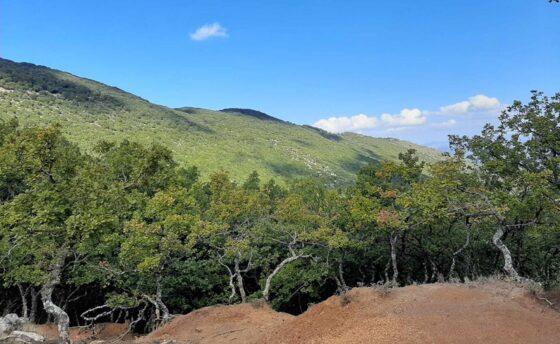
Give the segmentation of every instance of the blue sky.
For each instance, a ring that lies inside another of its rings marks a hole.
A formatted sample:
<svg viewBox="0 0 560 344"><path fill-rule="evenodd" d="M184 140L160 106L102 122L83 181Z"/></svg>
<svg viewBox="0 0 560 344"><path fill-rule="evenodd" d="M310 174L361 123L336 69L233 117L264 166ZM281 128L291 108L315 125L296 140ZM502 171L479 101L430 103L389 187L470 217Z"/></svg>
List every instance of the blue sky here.
<svg viewBox="0 0 560 344"><path fill-rule="evenodd" d="M440 147L445 143L447 133L475 133L484 122L492 121L501 108L515 99L527 100L530 89L539 89L549 94L560 91L560 5L549 4L547 0L507 0L434 1L424 0L374 1L284 0L280 1L148 0L0 0L0 56L14 60L42 64L119 87L156 103L173 107L192 106L216 109L227 107L250 107L299 124L314 124L333 131L350 130L377 136L391 136Z"/></svg>

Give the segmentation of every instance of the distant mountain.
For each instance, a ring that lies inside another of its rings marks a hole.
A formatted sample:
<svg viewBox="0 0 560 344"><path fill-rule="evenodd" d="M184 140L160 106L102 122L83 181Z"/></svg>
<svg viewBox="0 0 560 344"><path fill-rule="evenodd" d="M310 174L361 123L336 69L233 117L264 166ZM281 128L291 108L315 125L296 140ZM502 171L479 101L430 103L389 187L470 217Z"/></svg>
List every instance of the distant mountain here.
<svg viewBox="0 0 560 344"><path fill-rule="evenodd" d="M263 120L269 120L273 121L284 122L284 121L259 111L251 109L233 108L226 108L228 109L223 109L219 111L222 112L237 114L240 114L257 118Z"/></svg>
<svg viewBox="0 0 560 344"><path fill-rule="evenodd" d="M424 161L434 161L442 158L439 151L407 142L393 139L375 138L351 133L335 135L313 127L292 124L255 110L245 109L226 109L219 111L188 107L175 109L153 104L139 97L114 87L46 67L0 59L0 119L17 117L23 125L36 125L43 126L54 123L60 123L69 139L76 142L87 152L100 139L112 141L127 139L146 144L159 143L171 149L180 164L198 166L204 176L219 169L228 170L236 180L243 180L252 170L257 170L263 179L271 178L284 179L307 176L323 176L336 185L345 184L352 181L357 170L366 163L382 160L396 160L399 153L409 148L415 148Z"/></svg>

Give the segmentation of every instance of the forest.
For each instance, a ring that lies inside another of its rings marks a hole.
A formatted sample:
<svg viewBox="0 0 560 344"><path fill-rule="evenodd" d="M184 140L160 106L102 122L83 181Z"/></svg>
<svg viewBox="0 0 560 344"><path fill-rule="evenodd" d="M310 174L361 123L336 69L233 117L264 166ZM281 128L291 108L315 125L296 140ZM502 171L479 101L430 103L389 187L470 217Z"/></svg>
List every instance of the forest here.
<svg viewBox="0 0 560 344"><path fill-rule="evenodd" d="M261 180L257 170L238 182L225 171L216 171L208 176L201 176L196 166L184 167L177 163L170 150L156 143L148 146L126 140L119 142L99 141L90 152L84 152L63 136L61 126L22 127L15 118L0 123L0 313L15 313L36 323L57 322L61 343L69 343L68 327L104 321L126 322L137 332L148 332L168 322L175 314L186 313L207 305L267 301L276 309L296 314L334 294L342 294L356 286L382 285L390 287L439 282L462 282L496 274L516 282L532 280L549 289L560 286L560 93L548 97L534 90L528 103L514 102L502 112L497 125L487 124L477 136L449 136L450 152L440 161L428 164L421 161L413 149L399 155L399 162L380 161L361 168L352 185L336 188L321 178L302 178L289 181Z"/></svg>

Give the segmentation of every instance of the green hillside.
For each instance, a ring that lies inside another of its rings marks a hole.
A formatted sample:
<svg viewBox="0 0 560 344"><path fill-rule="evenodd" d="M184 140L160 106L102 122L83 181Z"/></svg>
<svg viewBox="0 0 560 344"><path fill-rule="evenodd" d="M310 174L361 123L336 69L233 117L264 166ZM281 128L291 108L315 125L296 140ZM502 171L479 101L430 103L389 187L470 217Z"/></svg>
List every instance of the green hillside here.
<svg viewBox="0 0 560 344"><path fill-rule="evenodd" d="M309 126L301 126L282 121L260 112L246 109L227 109L220 111L192 108L172 109L151 103L141 98L116 88L46 67L0 59L0 119L17 117L22 125L44 125L60 123L68 137L87 151L99 140L117 141L127 139L145 144L158 143L170 148L180 163L199 167L203 175L221 169L229 171L236 179L243 179L254 169L265 179L272 177L284 179L302 176L325 176L335 184L343 184L352 180L356 171L364 164L376 160L396 160L398 153L410 148L416 148L423 160L432 161L439 159L440 153L435 150L395 139L376 138L355 134L334 135Z"/></svg>

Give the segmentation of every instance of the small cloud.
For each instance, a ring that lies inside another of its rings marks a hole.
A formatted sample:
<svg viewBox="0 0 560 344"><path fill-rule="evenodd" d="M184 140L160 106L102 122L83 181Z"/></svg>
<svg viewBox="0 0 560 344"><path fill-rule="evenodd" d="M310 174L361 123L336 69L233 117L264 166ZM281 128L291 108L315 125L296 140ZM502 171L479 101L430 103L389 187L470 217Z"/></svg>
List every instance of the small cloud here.
<svg viewBox="0 0 560 344"><path fill-rule="evenodd" d="M375 128L378 124L378 119L374 117L369 117L364 114L360 114L355 116L349 117L345 116L341 117L331 117L327 119L322 119L313 124L314 126L333 133L339 133L343 132L352 131L366 130Z"/></svg>
<svg viewBox="0 0 560 344"><path fill-rule="evenodd" d="M445 122L436 123L432 124L432 127L437 128L449 128L454 127L457 123L457 121L453 119L451 119Z"/></svg>
<svg viewBox="0 0 560 344"><path fill-rule="evenodd" d="M468 100L445 106L440 107L439 114L452 115L463 114L474 111L489 110L496 109L501 106L501 102L496 98L483 95L477 95L469 98Z"/></svg>
<svg viewBox="0 0 560 344"><path fill-rule="evenodd" d="M416 108L414 109L410 109L404 108L398 115L384 114L381 115L381 119L382 123L388 126L411 126L420 125L425 123L427 119L421 110Z"/></svg>
<svg viewBox="0 0 560 344"><path fill-rule="evenodd" d="M382 114L379 118L369 116L362 114L350 117L345 116L339 117L331 117L327 119L322 119L314 123L313 126L317 127L330 132L335 133L347 132L350 131L355 132L374 129L380 127L389 127L395 129L394 126L399 128L395 130L402 130L404 127L420 125L425 123L427 119L419 109L409 109L405 108L400 113L395 115L386 113Z"/></svg>
<svg viewBox="0 0 560 344"><path fill-rule="evenodd" d="M434 119L441 115L454 115L463 118L472 118L473 115L494 113L505 105L496 98L480 94L470 97L464 101L449 105L440 107L438 111L434 111L422 110L418 108L404 108L397 114L384 113L378 116L370 116L363 114L350 117L346 116L338 117L332 117L315 122L313 126L335 133L348 132L367 132L381 135L406 131L419 126L424 126L442 129L455 127L458 123L456 119L450 119L446 121L433 123Z"/></svg>
<svg viewBox="0 0 560 344"><path fill-rule="evenodd" d="M199 28L193 33L190 34L191 39L197 41L201 41L206 40L213 37L218 37L227 38L228 36L226 28L223 27L217 22L211 24L207 24Z"/></svg>

